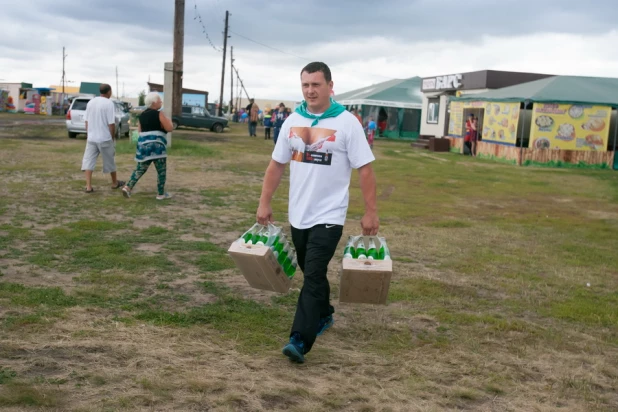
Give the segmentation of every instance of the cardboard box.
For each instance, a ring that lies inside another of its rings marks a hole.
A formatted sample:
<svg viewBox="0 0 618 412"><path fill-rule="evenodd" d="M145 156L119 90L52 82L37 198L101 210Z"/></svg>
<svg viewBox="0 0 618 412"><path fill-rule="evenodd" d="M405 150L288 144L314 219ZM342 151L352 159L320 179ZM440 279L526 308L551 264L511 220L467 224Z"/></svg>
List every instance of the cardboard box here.
<svg viewBox="0 0 618 412"><path fill-rule="evenodd" d="M343 259L343 268L340 280L340 291L339 302L378 304L386 304L392 273L392 260L371 260Z"/></svg>
<svg viewBox="0 0 618 412"><path fill-rule="evenodd" d="M340 286L339 301L350 303L386 304L392 273L392 260L379 260L361 259L363 260L343 258L343 267L340 279ZM376 239L376 245L378 250L382 247L378 239ZM369 243L365 242L365 248L367 249Z"/></svg>
<svg viewBox="0 0 618 412"><path fill-rule="evenodd" d="M286 275L276 259L270 248L266 246L246 245L234 241L228 250L228 252L251 287L258 289L272 291L282 293L286 293L290 289L291 281Z"/></svg>

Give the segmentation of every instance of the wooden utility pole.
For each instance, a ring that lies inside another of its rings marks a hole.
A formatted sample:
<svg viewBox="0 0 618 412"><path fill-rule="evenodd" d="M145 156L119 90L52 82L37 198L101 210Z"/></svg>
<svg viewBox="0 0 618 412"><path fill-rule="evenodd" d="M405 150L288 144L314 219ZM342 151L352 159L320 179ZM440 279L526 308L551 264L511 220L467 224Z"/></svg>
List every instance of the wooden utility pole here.
<svg viewBox="0 0 618 412"><path fill-rule="evenodd" d="M233 46L231 46L230 57L230 81L231 85L230 92L231 90L230 98L229 113L231 116L232 112L233 102L234 102L233 97L233 67L234 62L233 53Z"/></svg>
<svg viewBox="0 0 618 412"><path fill-rule="evenodd" d="M180 116L182 111L182 88L183 66L184 42L184 28L185 6L185 0L175 0L174 25L173 54L173 95L171 100L172 112L173 116Z"/></svg>
<svg viewBox="0 0 618 412"><path fill-rule="evenodd" d="M227 43L228 33L229 15L229 11L226 10L225 24L224 33L223 56L222 73L221 79L220 96L219 103L218 116L223 116L223 101L224 85L225 67L226 55Z"/></svg>
<svg viewBox="0 0 618 412"><path fill-rule="evenodd" d="M119 97L119 93L118 78L118 69L116 65L116 94L115 92L117 101Z"/></svg>
<svg viewBox="0 0 618 412"><path fill-rule="evenodd" d="M64 105L65 85L66 80L65 69L65 60L67 56L65 53L65 47L63 47L63 53L62 80L62 91L63 105Z"/></svg>

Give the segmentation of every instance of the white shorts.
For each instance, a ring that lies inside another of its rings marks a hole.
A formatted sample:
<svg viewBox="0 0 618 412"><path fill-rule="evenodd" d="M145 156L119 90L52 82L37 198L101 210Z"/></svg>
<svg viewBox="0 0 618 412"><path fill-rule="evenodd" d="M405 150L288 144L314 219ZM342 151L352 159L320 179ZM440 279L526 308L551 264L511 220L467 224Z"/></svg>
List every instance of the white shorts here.
<svg viewBox="0 0 618 412"><path fill-rule="evenodd" d="M82 171L94 171L98 156L101 154L103 159L103 173L111 173L116 171L115 156L115 142L112 140L102 142L93 142L87 141L87 143L82 164Z"/></svg>

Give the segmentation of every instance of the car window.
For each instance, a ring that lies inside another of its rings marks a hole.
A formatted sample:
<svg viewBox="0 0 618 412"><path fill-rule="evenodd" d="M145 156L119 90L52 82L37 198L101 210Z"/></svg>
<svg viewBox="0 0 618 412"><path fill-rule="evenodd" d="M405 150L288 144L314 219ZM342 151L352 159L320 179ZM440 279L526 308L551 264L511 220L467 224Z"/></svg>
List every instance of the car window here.
<svg viewBox="0 0 618 412"><path fill-rule="evenodd" d="M81 110L85 111L89 100L86 100L80 99L78 100L74 100L71 110Z"/></svg>
<svg viewBox="0 0 618 412"><path fill-rule="evenodd" d="M190 107L182 107L182 113L185 114L191 114L192 112L192 108Z"/></svg>

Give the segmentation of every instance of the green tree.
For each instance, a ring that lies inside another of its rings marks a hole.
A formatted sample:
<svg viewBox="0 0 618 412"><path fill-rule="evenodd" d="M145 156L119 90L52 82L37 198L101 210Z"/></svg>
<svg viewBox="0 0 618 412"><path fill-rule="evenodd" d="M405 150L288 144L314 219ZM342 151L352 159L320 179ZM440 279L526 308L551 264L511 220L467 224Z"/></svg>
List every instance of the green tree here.
<svg viewBox="0 0 618 412"><path fill-rule="evenodd" d="M145 104L145 98L146 94L145 90L142 90L138 95L138 106L144 106Z"/></svg>

